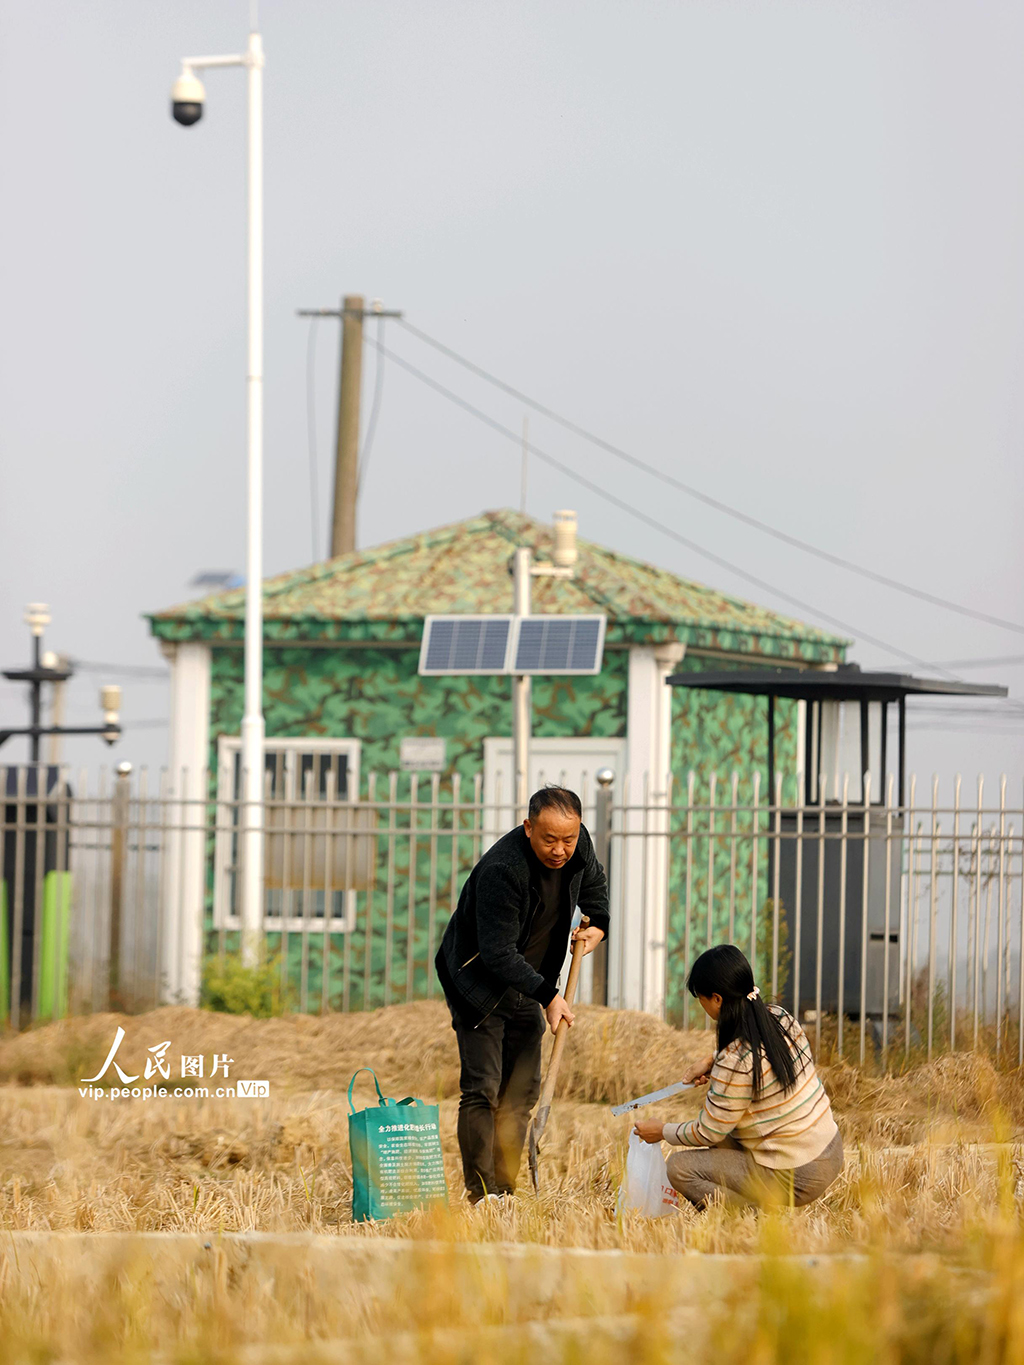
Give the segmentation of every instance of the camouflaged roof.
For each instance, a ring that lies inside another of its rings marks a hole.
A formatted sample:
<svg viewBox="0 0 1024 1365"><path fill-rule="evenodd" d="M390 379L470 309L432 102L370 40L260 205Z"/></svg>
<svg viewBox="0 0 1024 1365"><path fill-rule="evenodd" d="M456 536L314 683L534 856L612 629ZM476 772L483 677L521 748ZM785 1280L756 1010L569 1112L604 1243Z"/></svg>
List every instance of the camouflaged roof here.
<svg viewBox="0 0 1024 1365"><path fill-rule="evenodd" d="M419 640L424 615L436 613L508 613L513 609L510 557L515 545L531 545L535 562L549 561L553 546L553 528L507 508L271 578L264 583L264 628L266 641L353 642ZM696 647L814 660L842 659L847 642L799 622L582 539L573 579L534 578L532 608L538 614L602 612L608 616L608 644L679 640ZM206 640L225 643L242 639L245 589L239 587L148 616L154 636L168 640Z"/></svg>

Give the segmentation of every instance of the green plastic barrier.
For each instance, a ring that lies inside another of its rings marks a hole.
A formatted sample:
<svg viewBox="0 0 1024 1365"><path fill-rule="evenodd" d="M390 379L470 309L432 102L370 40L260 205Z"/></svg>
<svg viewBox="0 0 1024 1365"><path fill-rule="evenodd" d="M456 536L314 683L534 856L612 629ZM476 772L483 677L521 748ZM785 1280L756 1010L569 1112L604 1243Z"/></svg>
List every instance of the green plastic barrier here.
<svg viewBox="0 0 1024 1365"><path fill-rule="evenodd" d="M70 919L72 884L71 873L51 871L44 877L39 967L40 971L37 1019L50 1019L66 1017L68 1006ZM0 880L0 1027L6 1024L10 1015L10 995L11 967L9 946L7 882Z"/></svg>
<svg viewBox="0 0 1024 1365"><path fill-rule="evenodd" d="M72 883L70 872L51 871L45 875L43 892L40 958L39 1002L37 1015L39 1019L63 1018L67 1015L71 893Z"/></svg>

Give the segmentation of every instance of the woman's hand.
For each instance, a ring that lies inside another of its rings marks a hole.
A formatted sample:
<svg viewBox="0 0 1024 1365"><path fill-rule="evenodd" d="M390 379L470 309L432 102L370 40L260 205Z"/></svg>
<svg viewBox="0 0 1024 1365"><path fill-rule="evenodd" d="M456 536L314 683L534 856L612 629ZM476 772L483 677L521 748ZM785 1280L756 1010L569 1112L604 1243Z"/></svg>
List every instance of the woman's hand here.
<svg viewBox="0 0 1024 1365"><path fill-rule="evenodd" d="M708 1083L714 1062L714 1052L684 1070L680 1078L686 1084L702 1085Z"/></svg>
<svg viewBox="0 0 1024 1365"><path fill-rule="evenodd" d="M663 1139L663 1123L648 1120L635 1122L634 1132L645 1142L651 1144L660 1143Z"/></svg>

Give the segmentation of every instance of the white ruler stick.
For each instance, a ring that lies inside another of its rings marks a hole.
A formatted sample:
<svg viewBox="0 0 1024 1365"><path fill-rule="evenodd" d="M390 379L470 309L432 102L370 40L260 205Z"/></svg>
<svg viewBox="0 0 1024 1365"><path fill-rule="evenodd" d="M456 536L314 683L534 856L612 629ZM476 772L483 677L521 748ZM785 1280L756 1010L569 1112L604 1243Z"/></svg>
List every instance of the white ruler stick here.
<svg viewBox="0 0 1024 1365"><path fill-rule="evenodd" d="M660 1100L666 1099L688 1089L694 1088L693 1083L677 1082L662 1089L649 1093L625 1103L612 1107L611 1113L616 1116Z"/></svg>

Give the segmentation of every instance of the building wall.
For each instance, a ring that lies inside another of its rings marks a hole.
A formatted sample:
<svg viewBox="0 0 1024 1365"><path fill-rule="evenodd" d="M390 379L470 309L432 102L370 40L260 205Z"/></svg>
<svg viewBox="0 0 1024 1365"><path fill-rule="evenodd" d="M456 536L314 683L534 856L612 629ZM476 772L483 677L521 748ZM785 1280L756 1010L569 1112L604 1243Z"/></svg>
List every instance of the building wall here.
<svg viewBox="0 0 1024 1365"><path fill-rule="evenodd" d="M342 736L360 739L363 792L370 772L383 775L399 766L399 740L406 735L438 735L448 739L449 773L458 772L467 784L482 768L484 738L509 733L511 710L509 678L422 678L417 675L418 649L270 646L266 650L264 701L268 736ZM717 805L729 803L731 773L739 773L741 803L749 802L753 771L761 772L762 800L767 786L767 737L764 699L672 689L672 804L677 810L685 798L688 771L695 771L697 800L707 801L711 774L718 773ZM607 650L604 670L599 676L534 680L534 731L538 736L581 735L620 737L626 733L628 650ZM703 947L706 934L708 840L694 839L689 904L691 935L686 934L687 905L685 839L672 840L668 921L668 984L666 1006L670 1019L684 1018L686 957ZM219 734L237 734L243 709L243 660L241 648L215 646L211 654L211 763ZM378 1004L404 998L405 963L396 961L395 989L384 994L384 942L377 931L370 946L371 978L368 984L358 967L352 981L352 1000ZM723 893L729 874L728 842L723 839L715 850L712 904L715 941L728 936L730 908ZM795 705L776 706L778 771L791 770L796 752ZM750 868L739 868L732 912L735 939L745 945L749 940ZM423 994L433 986L428 946L416 930L414 994ZM406 905L409 867L397 868L395 940L405 944L407 926L401 920ZM320 948L314 943L309 964L309 994L314 1003L320 995ZM349 947L355 964L366 962L365 943L361 929ZM708 661L690 657L682 663L683 670L700 670ZM672 814L675 835L682 834L682 815ZM437 867L438 879L444 885L451 868ZM760 902L767 897L767 878L762 872ZM417 868L417 880L427 881L428 867ZM408 790L407 777L400 778L399 798ZM341 954L342 935L331 951ZM295 940L289 954L300 951Z"/></svg>
<svg viewBox="0 0 1024 1365"><path fill-rule="evenodd" d="M370 774L377 773L377 800L387 796L389 773L399 768L401 738L417 734L447 738L448 777L459 774L464 782L462 800L472 800L472 781L483 768L483 740L511 733L511 683L508 677L420 678L417 673L419 648L266 646L264 704L267 737L298 736L350 737L361 741L361 787L365 797ZM409 839L398 839L397 865L392 870L394 953L387 952L378 892L375 922L368 926L365 893L359 893L356 933L331 936L328 991L333 1007L342 1007L343 964L348 951L351 1008L403 1001L410 980L414 998L438 992L426 933L430 902L421 894L414 912L413 933L408 936ZM539 737L573 734L612 738L625 735L628 650L608 650L601 675L534 680L534 733ZM211 768L215 765L218 736L238 733L243 710L243 656L240 648L213 647L211 671ZM304 974L310 1007L315 1008L322 992L323 944L319 934L310 942ZM434 884L444 889L451 881L451 840L440 840L435 851ZM431 875L429 838L417 842L416 888L425 893ZM474 838L461 839L455 881L460 884L472 866ZM288 942L290 980L299 980L301 943L294 934ZM408 801L412 775L399 774L397 801ZM388 839L381 837L378 866L387 866ZM407 809L393 815L398 827L410 826ZM268 935L271 955L280 947L278 935ZM474 822L467 811L459 826L470 831ZM443 802L452 799L447 780L440 791ZM413 963L410 970L405 948L411 942ZM442 929L448 909L441 907L439 924ZM206 918L212 932L212 910Z"/></svg>
<svg viewBox="0 0 1024 1365"><path fill-rule="evenodd" d="M421 678L417 675L418 649L266 647L264 701L267 737L314 735L358 738L362 743L362 773L383 772L399 767L399 740L408 734L446 737L450 769L469 779L482 768L484 737L511 734L511 689L508 677ZM767 726L764 699L673 688L672 769L678 784L692 768L703 786L714 771L725 784L735 770L748 786L754 770L761 772L762 792L767 784ZM601 675L533 680L534 733L544 738L568 734L612 738L626 735L628 650L607 650ZM211 675L211 739L239 732L243 709L243 658L241 648L213 647ZM796 756L795 704L780 700L776 705L777 771L791 771ZM695 672L707 668L708 660L687 656L678 671Z"/></svg>
<svg viewBox="0 0 1024 1365"><path fill-rule="evenodd" d="M483 767L483 738L511 734L511 680L505 676L426 678L417 676L419 649L267 647L265 658L264 702L267 737L314 735L358 738L362 743L362 773L385 773L399 766L399 739L415 734L446 737L450 770L469 780ZM541 737L567 734L618 737L625 735L628 650L608 650L601 675L534 680L534 733ZM238 732L243 710L243 658L241 649L217 647L212 650L211 737Z"/></svg>

